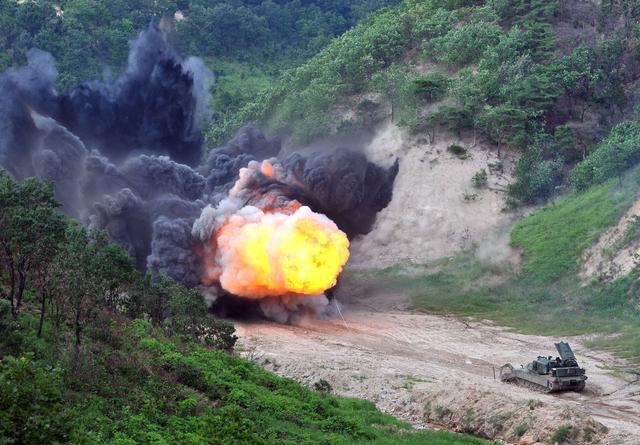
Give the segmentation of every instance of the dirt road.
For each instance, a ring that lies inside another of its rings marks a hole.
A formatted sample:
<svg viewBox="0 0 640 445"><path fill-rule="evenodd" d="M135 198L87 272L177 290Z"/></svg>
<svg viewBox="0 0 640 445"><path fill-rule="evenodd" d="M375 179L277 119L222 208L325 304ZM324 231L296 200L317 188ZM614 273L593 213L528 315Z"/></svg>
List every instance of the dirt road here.
<svg viewBox="0 0 640 445"><path fill-rule="evenodd" d="M358 301L343 306L344 319L308 320L294 326L266 322L236 322L242 353L281 375L290 377L309 386L321 379L327 380L338 394L370 399L382 410L422 427L440 426L516 443L523 434L528 442L551 443L550 437L561 427L572 425L570 443L640 444L640 382L637 375L612 370L629 366L611 356L585 348L579 338L568 338L580 363L589 372L588 388L582 393L544 394L501 382L493 377L503 363L522 364L538 355L556 355L552 338L517 334L485 322L466 322L450 317L411 313L401 306L379 305L369 302L365 305Z"/></svg>

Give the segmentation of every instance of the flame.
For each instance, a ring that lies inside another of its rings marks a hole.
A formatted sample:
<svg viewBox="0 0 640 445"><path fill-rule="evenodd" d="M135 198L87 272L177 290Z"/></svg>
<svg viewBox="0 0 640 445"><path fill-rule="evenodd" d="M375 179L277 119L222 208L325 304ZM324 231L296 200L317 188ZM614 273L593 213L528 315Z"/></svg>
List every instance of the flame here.
<svg viewBox="0 0 640 445"><path fill-rule="evenodd" d="M302 295L317 295L334 286L349 256L349 242L346 235L327 217L312 211L307 207L291 206L274 213L271 209L269 213L248 205L234 214L216 232L214 238L219 280L223 288L235 295L250 298L259 298L297 294Z"/></svg>

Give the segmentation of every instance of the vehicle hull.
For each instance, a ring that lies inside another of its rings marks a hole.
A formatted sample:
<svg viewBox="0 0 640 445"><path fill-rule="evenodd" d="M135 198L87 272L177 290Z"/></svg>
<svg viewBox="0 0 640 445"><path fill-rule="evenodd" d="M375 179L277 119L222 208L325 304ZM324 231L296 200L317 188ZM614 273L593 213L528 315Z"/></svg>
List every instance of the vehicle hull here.
<svg viewBox="0 0 640 445"><path fill-rule="evenodd" d="M509 382L546 392L575 391L579 392L585 389L587 377L584 375L560 377L549 375L542 375L531 372L526 369L516 369L508 363L501 368L500 377L502 381Z"/></svg>

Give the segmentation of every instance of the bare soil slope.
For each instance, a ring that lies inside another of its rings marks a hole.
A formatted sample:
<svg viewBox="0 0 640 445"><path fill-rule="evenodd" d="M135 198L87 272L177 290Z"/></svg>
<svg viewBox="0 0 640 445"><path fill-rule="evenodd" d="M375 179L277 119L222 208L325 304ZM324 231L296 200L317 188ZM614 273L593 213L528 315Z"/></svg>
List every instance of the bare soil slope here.
<svg viewBox="0 0 640 445"><path fill-rule="evenodd" d="M485 322L465 322L455 318L412 313L405 309L402 296L381 294L372 299L353 295L343 309L344 319L308 320L296 326L275 324L270 322L237 322L242 353L281 375L291 377L309 386L322 379L328 380L337 394L367 398L380 408L420 427L443 427L516 443L552 443L550 438L560 427L572 425L570 443L640 444L640 382L637 375L611 371L628 365L605 354L597 353L583 346L581 338L567 338L589 377L587 390L582 393L544 394L494 380L494 369L507 362L517 365L533 359L538 354L554 354L553 338L517 334Z"/></svg>
<svg viewBox="0 0 640 445"><path fill-rule="evenodd" d="M582 258L583 265L581 274L586 280L594 278L612 280L629 274L637 265L637 260L635 256L640 249L640 242L638 224L640 213L640 200L638 200L623 216L616 225L610 228L601 235L597 243L587 249Z"/></svg>
<svg viewBox="0 0 640 445"><path fill-rule="evenodd" d="M366 146L365 151L369 159L381 165L389 166L398 158L400 163L392 200L388 207L381 211L372 232L363 238L354 240L352 247L351 264L362 266L386 266L399 263L424 262L451 255L489 242L507 232L517 215L510 212L504 212L506 187L511 180L512 157L503 153L503 159L498 159L496 152L487 145L471 139L461 139L444 132L437 135L434 144L423 138L411 136L387 120L378 126L371 142ZM483 170L487 173L487 185L479 188L473 186L473 175ZM453 143L466 149L466 154L457 155L447 149Z"/></svg>

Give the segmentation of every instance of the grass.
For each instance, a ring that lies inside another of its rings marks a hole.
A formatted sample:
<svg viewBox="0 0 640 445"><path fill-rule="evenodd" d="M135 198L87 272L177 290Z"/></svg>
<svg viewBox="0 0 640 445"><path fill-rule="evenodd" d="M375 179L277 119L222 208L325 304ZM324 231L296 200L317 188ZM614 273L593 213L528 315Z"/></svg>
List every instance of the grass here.
<svg viewBox="0 0 640 445"><path fill-rule="evenodd" d="M598 333L603 334L587 342L590 346L609 350L620 356L640 361L640 307L637 295L637 272L610 283L600 282L584 283L577 275L580 257L586 248L598 239L599 235L618 220L637 197L640 187L636 179L640 174L640 166L627 173L621 188L616 179L590 189L582 194L572 194L557 200L520 221L512 231L512 244L521 249L523 256L522 272L515 276L506 265L484 263L471 252L421 265L399 265L388 269L348 272L358 275L380 288L389 287L402 290L411 297L414 307L431 313L456 315L491 320L529 334L560 336Z"/></svg>
<svg viewBox="0 0 640 445"><path fill-rule="evenodd" d="M567 426L563 426L559 428L554 433L551 438L551 441L554 443L562 444L566 442L573 436L574 432L572 426L568 425Z"/></svg>
<svg viewBox="0 0 640 445"><path fill-rule="evenodd" d="M612 180L602 185L594 187L581 194L573 194L554 201L518 223L513 229L511 239L514 246L523 248L524 262L523 272L531 278L546 282L553 281L576 271L578 258L585 248L592 244L605 229L616 223L637 196L639 187L636 179L640 169L636 168L626 175L621 188L617 180Z"/></svg>

